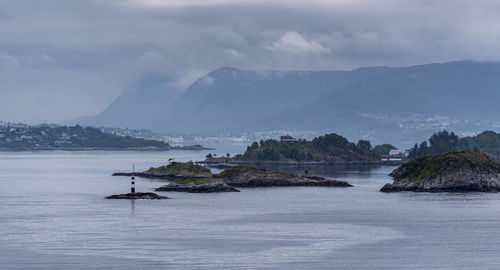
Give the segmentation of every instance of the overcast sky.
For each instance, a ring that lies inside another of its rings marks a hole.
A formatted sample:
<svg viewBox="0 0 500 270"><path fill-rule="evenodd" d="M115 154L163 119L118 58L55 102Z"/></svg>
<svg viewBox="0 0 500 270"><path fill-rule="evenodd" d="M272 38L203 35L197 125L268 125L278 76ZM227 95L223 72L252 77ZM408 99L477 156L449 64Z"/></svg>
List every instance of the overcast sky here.
<svg viewBox="0 0 500 270"><path fill-rule="evenodd" d="M305 1L193 0L0 0L0 121L41 122L57 122L72 119L79 116L99 113L131 82L147 71L170 73L176 77L175 86L184 87L201 75L222 66L232 66L243 69L266 70L335 70L377 65L398 66L466 59L500 61L500 1L430 0L311 0Z"/></svg>

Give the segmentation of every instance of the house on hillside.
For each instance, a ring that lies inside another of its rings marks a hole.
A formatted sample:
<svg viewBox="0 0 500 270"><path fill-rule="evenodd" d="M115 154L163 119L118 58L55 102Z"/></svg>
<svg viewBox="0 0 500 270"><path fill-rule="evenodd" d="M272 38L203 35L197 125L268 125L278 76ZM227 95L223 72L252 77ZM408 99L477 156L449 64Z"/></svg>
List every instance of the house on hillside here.
<svg viewBox="0 0 500 270"><path fill-rule="evenodd" d="M406 150L394 149L389 151L389 156L407 156L407 152Z"/></svg>
<svg viewBox="0 0 500 270"><path fill-rule="evenodd" d="M280 136L280 142L295 142L299 141L297 139L292 137L293 136L286 135L284 136Z"/></svg>
<svg viewBox="0 0 500 270"><path fill-rule="evenodd" d="M382 162L387 161L401 161L407 158L409 153L409 151L408 150L392 149L394 150L390 150L388 155L383 155L381 156L381 160Z"/></svg>

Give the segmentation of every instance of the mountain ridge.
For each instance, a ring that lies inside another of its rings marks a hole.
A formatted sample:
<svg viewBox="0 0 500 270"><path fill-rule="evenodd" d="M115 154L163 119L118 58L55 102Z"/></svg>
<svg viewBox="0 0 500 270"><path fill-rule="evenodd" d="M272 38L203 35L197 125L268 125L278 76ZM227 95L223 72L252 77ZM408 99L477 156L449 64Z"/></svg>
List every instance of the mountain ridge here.
<svg viewBox="0 0 500 270"><path fill-rule="evenodd" d="M139 105L146 108L156 108L141 113L139 117L124 120L140 127L166 132L206 134L236 133L272 130L311 130L319 133L334 132L344 135L350 139L370 139L377 143L388 139L406 144L426 137L440 129L446 128L462 132L472 132L498 128L500 123L495 116L499 111L494 101L500 99L500 62L454 61L402 67L363 67L347 71L268 71L262 72L243 70L231 67L222 67L206 74L194 82L179 97L172 97L168 92L162 97L154 97L155 101L169 98L169 102ZM138 95L147 95L146 87L137 87ZM93 118L96 124L103 118L102 114ZM112 121L122 125L124 121ZM144 119L156 119L149 122ZM125 119L117 113L118 118ZM112 104L116 109L121 107Z"/></svg>

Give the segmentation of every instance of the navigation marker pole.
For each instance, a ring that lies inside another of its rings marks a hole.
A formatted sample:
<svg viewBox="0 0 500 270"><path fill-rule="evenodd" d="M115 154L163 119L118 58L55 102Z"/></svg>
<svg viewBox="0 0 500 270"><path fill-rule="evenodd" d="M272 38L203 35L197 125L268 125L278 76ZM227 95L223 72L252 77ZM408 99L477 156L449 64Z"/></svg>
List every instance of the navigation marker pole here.
<svg viewBox="0 0 500 270"><path fill-rule="evenodd" d="M135 164L133 164L133 171L131 175L131 193L135 193Z"/></svg>

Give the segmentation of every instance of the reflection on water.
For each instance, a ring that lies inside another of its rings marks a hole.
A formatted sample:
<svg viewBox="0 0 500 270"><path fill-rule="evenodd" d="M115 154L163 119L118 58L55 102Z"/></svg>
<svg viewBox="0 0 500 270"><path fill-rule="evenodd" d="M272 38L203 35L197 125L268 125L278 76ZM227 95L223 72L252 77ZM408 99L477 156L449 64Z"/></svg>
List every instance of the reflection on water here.
<svg viewBox="0 0 500 270"><path fill-rule="evenodd" d="M382 193L377 190L391 179L387 175L395 167L307 166L266 167L296 173L304 171L347 181L355 185L351 188L295 187L241 189L240 193L193 194L187 193L165 193L171 200L143 200L131 201L102 199L107 195L129 192L129 177L111 177L113 171L126 171L134 162L140 170L159 165L173 156L178 160L201 160L206 152L173 151L168 153L127 152L45 153L0 153L0 181L2 185L0 211L0 260L2 269L160 269L169 268L192 269L482 269L500 269L500 235L500 194L482 194ZM136 185L138 191L149 191L164 183L147 179L137 178Z"/></svg>

